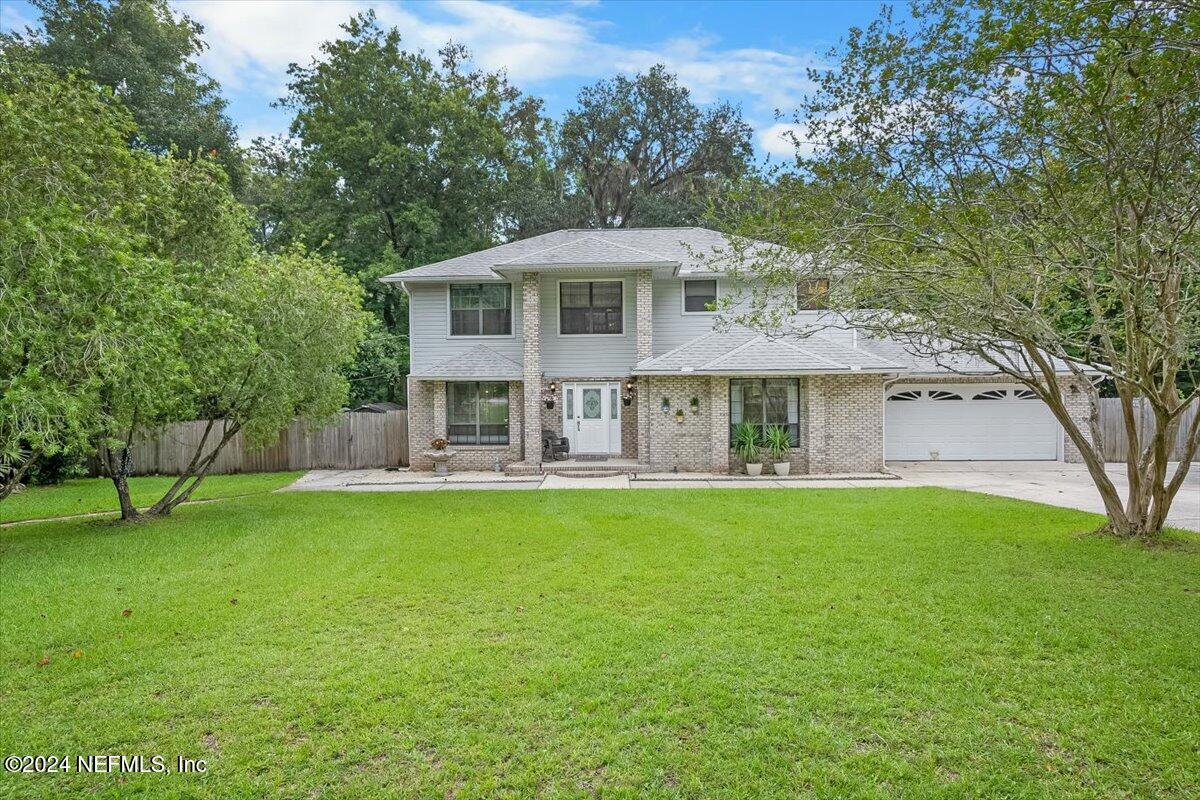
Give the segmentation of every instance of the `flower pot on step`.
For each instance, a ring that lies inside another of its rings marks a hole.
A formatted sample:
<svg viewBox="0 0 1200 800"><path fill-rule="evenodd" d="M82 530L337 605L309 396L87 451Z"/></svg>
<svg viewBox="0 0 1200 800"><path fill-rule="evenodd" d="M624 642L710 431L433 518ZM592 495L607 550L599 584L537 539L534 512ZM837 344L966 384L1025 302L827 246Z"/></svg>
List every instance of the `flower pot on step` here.
<svg viewBox="0 0 1200 800"><path fill-rule="evenodd" d="M777 476L788 476L790 473L790 462L778 462L773 464L774 471Z"/></svg>
<svg viewBox="0 0 1200 800"><path fill-rule="evenodd" d="M761 463L747 463L745 466L747 474L751 476L757 476L761 475L763 466Z"/></svg>

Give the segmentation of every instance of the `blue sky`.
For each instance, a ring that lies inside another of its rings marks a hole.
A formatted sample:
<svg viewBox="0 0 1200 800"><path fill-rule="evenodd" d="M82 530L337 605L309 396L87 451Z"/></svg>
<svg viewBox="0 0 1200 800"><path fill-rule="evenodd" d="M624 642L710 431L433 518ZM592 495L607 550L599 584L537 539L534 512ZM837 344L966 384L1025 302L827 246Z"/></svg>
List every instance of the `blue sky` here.
<svg viewBox="0 0 1200 800"><path fill-rule="evenodd" d="M864 26L878 13L880 2L532 2L487 3L464 0L417 2L369 2L365 0L178 0L171 5L202 23L210 47L201 60L205 69L221 82L241 139L286 132L289 115L269 105L283 93L288 62L306 63L317 54L320 43L339 34L338 24L371 6L384 24L399 27L407 46L432 52L449 39L468 45L478 65L490 69L504 68L519 87L546 100L548 112L556 116L571 106L579 88L618 72L634 73L661 61L678 74L700 102L727 100L740 104L746 119L754 128L758 154L778 158L792 151L781 136L787 122L776 120L776 109L789 113L810 86L805 68L824 65L826 52L854 25ZM13 29L36 23L36 12L24 1L0 0L0 28Z"/></svg>

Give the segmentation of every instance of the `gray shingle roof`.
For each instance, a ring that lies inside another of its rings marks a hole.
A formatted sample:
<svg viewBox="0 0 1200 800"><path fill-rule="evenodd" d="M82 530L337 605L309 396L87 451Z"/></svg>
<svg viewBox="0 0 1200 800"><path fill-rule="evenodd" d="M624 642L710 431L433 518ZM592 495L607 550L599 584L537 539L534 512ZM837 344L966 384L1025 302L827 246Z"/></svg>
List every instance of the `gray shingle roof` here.
<svg viewBox="0 0 1200 800"><path fill-rule="evenodd" d="M594 264L626 263L677 265L680 274L721 271L722 255L731 253L729 238L719 232L697 227L678 228L604 229L567 229L505 244L387 276L384 281L410 281L464 278L496 278L495 266ZM757 242L748 244L752 250L768 250L772 245Z"/></svg>
<svg viewBox="0 0 1200 800"><path fill-rule="evenodd" d="M971 354L957 353L948 353L934 358L914 354L901 342L889 339L878 339L860 335L858 341L858 347L883 358L905 365L911 373L917 375L936 374L993 375L998 373L996 367L986 361ZM1067 373L1071 370L1065 361L1046 355L1058 373ZM1098 374L1097 370L1088 368L1085 372Z"/></svg>
<svg viewBox="0 0 1200 800"><path fill-rule="evenodd" d="M862 371L875 372L900 372L908 370L905 366L855 347L840 344L820 335L804 337L773 337L745 329L735 329L706 334L668 352L642 361L634 368L634 374L753 374L842 373Z"/></svg>
<svg viewBox="0 0 1200 800"><path fill-rule="evenodd" d="M483 345L479 345L467 351L442 362L412 373L413 377L427 379L469 379L520 380L523 375L522 365Z"/></svg>
<svg viewBox="0 0 1200 800"><path fill-rule="evenodd" d="M590 265L595 264L652 264L673 265L677 262L658 254L625 245L618 242L592 235L587 235L561 244L498 263L498 266L536 266L570 264Z"/></svg>

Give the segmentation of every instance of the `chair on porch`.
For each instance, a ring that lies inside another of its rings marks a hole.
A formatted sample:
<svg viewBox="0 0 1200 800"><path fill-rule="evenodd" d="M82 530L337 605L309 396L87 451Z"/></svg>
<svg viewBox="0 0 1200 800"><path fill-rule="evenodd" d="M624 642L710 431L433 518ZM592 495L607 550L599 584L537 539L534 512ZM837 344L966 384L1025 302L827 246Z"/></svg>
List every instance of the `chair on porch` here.
<svg viewBox="0 0 1200 800"><path fill-rule="evenodd" d="M554 431L547 429L543 429L542 434L543 452L542 454L543 460L567 460L569 457L570 445L568 439L557 435Z"/></svg>

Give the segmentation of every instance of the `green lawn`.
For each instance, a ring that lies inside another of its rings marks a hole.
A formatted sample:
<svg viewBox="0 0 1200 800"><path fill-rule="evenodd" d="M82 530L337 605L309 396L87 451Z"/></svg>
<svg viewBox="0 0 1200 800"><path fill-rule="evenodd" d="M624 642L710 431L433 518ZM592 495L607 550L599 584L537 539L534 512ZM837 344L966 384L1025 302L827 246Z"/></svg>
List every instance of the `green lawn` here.
<svg viewBox="0 0 1200 800"><path fill-rule="evenodd" d="M34 487L27 489L0 502L0 523L15 521L119 510L119 505L111 480L103 477L69 480L58 486ZM294 482L303 472L283 472L234 475L214 475L206 478L192 496L195 500L267 492ZM175 476L147 476L130 479L131 498L135 505L144 508L159 500L175 480Z"/></svg>
<svg viewBox="0 0 1200 800"><path fill-rule="evenodd" d="M1090 514L926 487L868 490L698 490L272 494L180 509L172 518L134 527L89 520L11 527L0 532L0 753L184 755L208 760L207 775L0 775L0 797L86 792L91 796L312 797L1188 797L1200 796L1200 542L1191 536L1154 549L1081 534L1100 522Z"/></svg>

